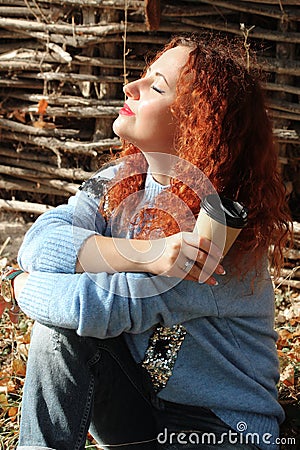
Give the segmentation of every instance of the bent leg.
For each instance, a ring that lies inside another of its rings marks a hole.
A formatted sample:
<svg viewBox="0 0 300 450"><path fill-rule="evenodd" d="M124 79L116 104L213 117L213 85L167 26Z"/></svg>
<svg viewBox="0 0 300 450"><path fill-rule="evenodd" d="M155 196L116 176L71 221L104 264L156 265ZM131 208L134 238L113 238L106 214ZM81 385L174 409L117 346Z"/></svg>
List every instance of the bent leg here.
<svg viewBox="0 0 300 450"><path fill-rule="evenodd" d="M72 330L47 327L36 323L33 330L27 366L27 371L23 397L20 437L18 450L38 450L42 449L69 450L83 450L89 425L92 417L91 432L99 442L109 449L109 444L152 440L156 438L156 430L150 403L145 399L144 392L143 379L122 337L103 340L81 337ZM151 450L155 449L155 442L128 446L121 446L126 450L132 449Z"/></svg>
<svg viewBox="0 0 300 450"><path fill-rule="evenodd" d="M97 340L79 337L74 331L47 327L36 323L33 330L28 358L27 369L22 405L20 436L18 449L44 447L59 450L83 450L90 421L95 380L90 368L91 360L95 363L102 357L97 346Z"/></svg>
<svg viewBox="0 0 300 450"><path fill-rule="evenodd" d="M127 346L123 337L102 340L99 344L103 350L97 369L100 373L96 377L95 395L90 432L103 448L115 448L116 445L125 450L155 450L157 438L156 425L153 414L153 409L150 399L149 386L142 371L135 362Z"/></svg>

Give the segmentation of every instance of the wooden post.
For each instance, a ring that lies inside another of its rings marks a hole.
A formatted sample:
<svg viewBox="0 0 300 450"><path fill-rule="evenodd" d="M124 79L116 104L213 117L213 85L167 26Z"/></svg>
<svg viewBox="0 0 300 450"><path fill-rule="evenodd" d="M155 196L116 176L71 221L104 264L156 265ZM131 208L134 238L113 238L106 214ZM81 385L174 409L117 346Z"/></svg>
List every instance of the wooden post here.
<svg viewBox="0 0 300 450"><path fill-rule="evenodd" d="M281 61L290 61L295 59L295 44L289 43L280 42L276 44L276 54L277 58ZM290 21L286 19L283 8L282 11L282 17L279 22L278 27L281 32L286 33L295 30L295 23ZM294 79L293 75L286 74L282 74L276 73L276 84L280 86L281 85L293 85ZM280 100L287 101L292 101L292 94L291 94L282 90L275 93L274 97L276 97ZM286 185L287 193L290 194L293 188L293 184L289 182L288 177L285 177L285 164L280 164L280 170L284 179L287 179ZM288 146L291 144L285 143L279 143L279 154L281 158L285 158L287 156ZM290 121L286 119L282 118L280 119L276 119L276 123L277 127L283 129L288 128Z"/></svg>
<svg viewBox="0 0 300 450"><path fill-rule="evenodd" d="M112 125L114 119L110 118L97 118L95 121L95 129L93 139L96 141L106 138L110 138L114 136ZM118 87L117 83L110 83L100 82L99 84L95 82L95 88L97 91L98 98L102 100L113 100L117 99ZM100 57L117 58L122 58L117 44L111 42L107 43L98 44L98 52ZM105 23L118 23L121 19L118 10L106 8L102 10L98 21ZM116 69L110 68L99 68L100 74L104 76L116 74ZM91 170L98 170L98 161L92 159L91 164Z"/></svg>
<svg viewBox="0 0 300 450"><path fill-rule="evenodd" d="M95 24L95 9L92 7L82 7L82 19L83 25L87 24L88 25ZM80 89L82 93L83 97L88 98L90 97L91 89L91 81L83 81L80 85ZM92 65L87 64L79 67L79 74L92 74L93 69ZM94 46L88 46L83 49L81 55L83 56L92 57L94 54Z"/></svg>

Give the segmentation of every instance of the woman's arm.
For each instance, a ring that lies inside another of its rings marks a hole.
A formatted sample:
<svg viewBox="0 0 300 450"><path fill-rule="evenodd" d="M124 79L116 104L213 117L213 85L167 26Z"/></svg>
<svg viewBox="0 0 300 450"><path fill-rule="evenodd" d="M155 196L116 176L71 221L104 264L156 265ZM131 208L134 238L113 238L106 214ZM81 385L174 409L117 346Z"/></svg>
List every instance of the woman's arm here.
<svg viewBox="0 0 300 450"><path fill-rule="evenodd" d="M105 272L109 273L122 272L146 272L182 278L215 284L215 280L211 275L215 272L221 274L223 270L222 266L218 265L220 254L217 248L208 241L190 233L179 233L164 239L158 239L153 241L115 238L104 236L106 228L106 222L98 211L98 200L88 195L85 191L81 191L75 197L71 197L68 204L60 206L44 214L39 218L28 232L20 249L18 260L21 267L27 272L42 271L57 273L92 272ZM188 276L182 269L188 259L195 261L200 265L194 265Z"/></svg>
<svg viewBox="0 0 300 450"><path fill-rule="evenodd" d="M30 272L38 270L42 271L64 273L73 273L76 271L77 257L79 251L86 239L97 234L101 235L105 234L107 223L98 210L100 200L104 193L107 182L114 177L119 165L112 165L100 171L95 176L84 183L82 187L75 196L70 197L68 203L57 207L41 215L26 234L22 245L19 251L18 260L19 264L25 271Z"/></svg>
<svg viewBox="0 0 300 450"><path fill-rule="evenodd" d="M105 232L106 224L104 219L97 211L98 206L96 201L83 192L79 192L77 195L70 198L68 204L59 206L45 213L39 217L26 234L18 255L18 262L21 268L27 272L38 271L69 273L74 273L76 266L78 253L86 239L98 233L101 234Z"/></svg>
<svg viewBox="0 0 300 450"><path fill-rule="evenodd" d="M203 316L218 316L218 311L212 290L209 286L176 279L145 274L123 273L111 274L58 274L35 272L29 276L23 290L22 279L26 281L27 275L21 275L15 279L15 287L19 305L26 314L44 324L74 329L81 335L102 338L116 336L123 332L140 333L150 328L157 323L169 326Z"/></svg>
<svg viewBox="0 0 300 450"><path fill-rule="evenodd" d="M112 238L96 235L89 238L85 241L79 253L77 265L77 272L90 272L95 273L104 271L108 273L123 272L146 272L154 274L172 277L185 278L194 281L207 282L213 286L217 281L211 276L215 271L218 274L224 274L224 269L219 263L221 256L221 252L212 242L205 238L200 237L195 233L185 232L181 232L174 235L164 238L153 240L141 240ZM190 260L195 262L195 265L190 269L188 275L183 269L185 263Z"/></svg>

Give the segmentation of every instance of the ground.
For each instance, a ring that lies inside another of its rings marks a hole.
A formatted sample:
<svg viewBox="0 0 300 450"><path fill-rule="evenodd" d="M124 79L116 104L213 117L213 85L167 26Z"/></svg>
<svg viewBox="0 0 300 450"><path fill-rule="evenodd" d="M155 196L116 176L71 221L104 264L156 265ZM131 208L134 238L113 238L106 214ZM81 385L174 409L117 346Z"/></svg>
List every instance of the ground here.
<svg viewBox="0 0 300 450"><path fill-rule="evenodd" d="M276 312L276 329L279 335L277 346L281 368L281 378L278 386L280 401L286 412L287 419L281 428L282 450L295 450L300 448L300 328L300 290L281 285L275 286ZM32 326L32 321L23 314L18 323L12 324L6 312L0 321L0 450L13 450L17 444L20 415L20 404L26 369L26 363L30 339L30 333ZM0 211L0 269L8 265L16 265L16 256L24 235L34 218L29 216L25 218L18 214L7 214ZM97 447L91 439L87 439L86 449L96 449ZM299 261L295 262L299 265Z"/></svg>

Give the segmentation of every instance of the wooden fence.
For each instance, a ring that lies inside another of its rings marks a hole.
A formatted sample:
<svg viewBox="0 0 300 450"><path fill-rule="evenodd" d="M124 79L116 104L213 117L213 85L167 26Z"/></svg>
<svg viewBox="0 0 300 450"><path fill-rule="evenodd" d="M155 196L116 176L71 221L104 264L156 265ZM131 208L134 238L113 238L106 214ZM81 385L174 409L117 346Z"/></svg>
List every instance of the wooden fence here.
<svg viewBox="0 0 300 450"><path fill-rule="evenodd" d="M156 50L174 33L207 29L216 30L245 38L248 33L247 45L262 49L258 51L258 62L268 75L266 86L269 110L274 120L274 132L280 144L280 162L284 179L291 197L290 203L296 221L300 219L299 197L300 193L299 167L300 163L299 139L300 129L300 50L300 15L299 0L268 0L262 1L208 0L199 1L119 0L0 0L0 209L13 209L38 214L62 201L77 190L79 185L107 160L120 141L112 134L111 126L124 99L122 91L123 82L140 76L146 54Z"/></svg>

